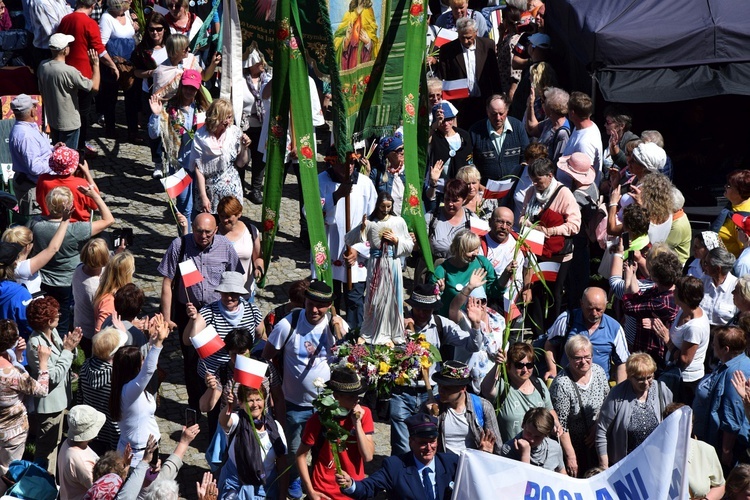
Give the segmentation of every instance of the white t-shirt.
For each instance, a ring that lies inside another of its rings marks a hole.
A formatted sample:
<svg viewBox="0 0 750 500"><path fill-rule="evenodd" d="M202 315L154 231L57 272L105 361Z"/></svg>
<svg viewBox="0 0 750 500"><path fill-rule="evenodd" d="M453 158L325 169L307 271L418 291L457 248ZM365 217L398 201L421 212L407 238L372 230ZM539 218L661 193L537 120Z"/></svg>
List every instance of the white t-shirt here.
<svg viewBox="0 0 750 500"><path fill-rule="evenodd" d="M599 185L601 178L603 149L601 133L596 125L585 128L574 130L571 135L563 152L563 156L570 155L576 152L580 152L588 154L593 160L593 167L596 173L595 185ZM572 178L566 173L558 169L557 179L570 188L572 184Z"/></svg>
<svg viewBox="0 0 750 500"><path fill-rule="evenodd" d="M466 408L461 414L450 408L448 408L445 417L443 431L443 440L446 450L458 455L463 451L471 446L470 433L469 425L466 416Z"/></svg>
<svg viewBox="0 0 750 500"><path fill-rule="evenodd" d="M277 457L268 436L268 431L258 431L258 435L262 446L263 461L266 477L271 477L275 470ZM230 417L230 427L228 432L226 432L227 438L231 434L236 431L239 424L239 414L233 413ZM237 464L235 452L236 439L233 439L228 450L228 457L235 465ZM282 425L277 421L275 421L280 437L285 446L287 445L286 439Z"/></svg>
<svg viewBox="0 0 750 500"><path fill-rule="evenodd" d="M153 50L151 56L155 63L156 63L157 67L167 60L168 55L164 46L157 49ZM152 90L149 86L149 79L145 77L142 81L142 90L150 95Z"/></svg>
<svg viewBox="0 0 750 500"><path fill-rule="evenodd" d="M16 282L26 287L29 292L33 295L41 291L41 277L39 272L31 273L30 264L30 258L18 263L15 270Z"/></svg>
<svg viewBox="0 0 750 500"><path fill-rule="evenodd" d="M672 223L672 217L669 217L667 220L660 224L650 223L648 233L650 243L653 244L664 242L666 241L669 235L671 229Z"/></svg>
<svg viewBox="0 0 750 500"><path fill-rule="evenodd" d="M684 342L688 342L699 345L691 363L682 372L682 380L685 382L692 382L701 379L704 375L704 362L709 343L710 331L710 324L707 316L704 311L703 316L690 320L681 326L675 326L678 324L682 314L682 310L680 309L670 329L670 338L675 346L681 350Z"/></svg>
<svg viewBox="0 0 750 500"><path fill-rule="evenodd" d="M307 320L304 310L299 313L298 323L287 343L291 328L292 314L288 315L277 324L269 336L268 342L278 350L284 346L283 359L284 374L282 386L286 401L300 406L311 407L313 400L317 397L318 389L313 386L313 382L317 377L327 382L330 378L330 368L327 360L330 348L334 345L334 337L328 326L329 322L327 315L318 325L311 325Z"/></svg>
<svg viewBox="0 0 750 500"><path fill-rule="evenodd" d="M486 257L491 263L498 278L503 273L512 260L515 252L516 240L510 233L504 243L497 243L489 234L484 236L487 246ZM523 253L519 251L516 257L516 262L517 266L515 274L515 286L508 282L508 289L506 295L509 299L511 294L515 295L520 292L523 286L523 270L524 258Z"/></svg>

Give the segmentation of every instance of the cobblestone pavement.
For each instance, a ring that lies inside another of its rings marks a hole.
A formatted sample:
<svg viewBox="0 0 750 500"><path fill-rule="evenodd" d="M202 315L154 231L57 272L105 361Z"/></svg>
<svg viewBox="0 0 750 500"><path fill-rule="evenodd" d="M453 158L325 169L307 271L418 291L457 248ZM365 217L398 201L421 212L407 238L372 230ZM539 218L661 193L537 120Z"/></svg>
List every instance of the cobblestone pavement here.
<svg viewBox="0 0 750 500"><path fill-rule="evenodd" d="M103 138L103 128L92 128L93 141L99 149L99 156L88 162L100 189L116 220L115 228L132 227L135 235L134 244L130 249L135 256L136 268L135 282L146 294L145 315L158 312L161 282L157 267L168 245L178 233L161 183L150 176L153 170L149 148ZM264 315L277 305L287 301L284 284L309 276L308 253L299 242L299 213L296 199L297 187L296 178L290 174L286 179L273 260L266 281L266 286L256 294L256 302ZM160 448L162 453L170 453L176 446L184 420L187 397L182 368L182 357L176 336L169 338L159 363L167 372L166 381L161 385L160 402L156 414L162 435ZM184 457L185 463L178 478L183 496L189 499L195 498L195 483L207 468L203 454L210 440L205 419L201 419L201 432ZM369 472L378 469L382 457L390 454L388 424L376 423L376 459L366 467ZM254 221L260 220L260 207L245 200L244 214ZM125 130L119 126L120 139L125 140Z"/></svg>

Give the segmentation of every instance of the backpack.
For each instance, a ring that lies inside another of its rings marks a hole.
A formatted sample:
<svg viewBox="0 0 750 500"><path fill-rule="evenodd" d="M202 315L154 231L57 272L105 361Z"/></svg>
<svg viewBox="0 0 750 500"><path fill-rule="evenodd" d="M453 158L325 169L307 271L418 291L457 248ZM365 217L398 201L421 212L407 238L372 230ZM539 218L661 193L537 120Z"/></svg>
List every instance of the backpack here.
<svg viewBox="0 0 750 500"><path fill-rule="evenodd" d="M484 429L484 425L485 421L484 416L484 411L482 406L482 402L481 398L477 395L472 393L468 393L471 398L477 423L480 429Z"/></svg>
<svg viewBox="0 0 750 500"><path fill-rule="evenodd" d="M283 359L284 351L286 346L296 331L300 316L305 311L302 309L295 309L292 313L291 324L289 334L275 356L270 361L276 369L281 379L283 380L283 365L284 367ZM325 313L328 317L329 321L328 325L330 330L333 331L331 323L333 318L330 313ZM318 347L314 356L316 356L322 347L322 341Z"/></svg>

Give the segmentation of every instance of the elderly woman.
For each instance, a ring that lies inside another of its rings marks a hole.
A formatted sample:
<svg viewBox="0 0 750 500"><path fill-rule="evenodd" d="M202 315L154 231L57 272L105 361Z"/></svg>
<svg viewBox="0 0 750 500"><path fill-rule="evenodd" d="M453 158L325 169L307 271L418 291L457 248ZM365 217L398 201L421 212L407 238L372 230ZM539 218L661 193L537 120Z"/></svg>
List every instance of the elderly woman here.
<svg viewBox="0 0 750 500"><path fill-rule="evenodd" d="M481 175L476 167L472 165L465 165L459 169L454 178L462 180L469 186L469 193L463 205L481 219L488 220L491 216L494 210L498 205L498 200L494 199L484 199L484 191L480 191L481 187L480 183L481 179Z"/></svg>
<svg viewBox="0 0 750 500"><path fill-rule="evenodd" d="M666 406L672 402L672 393L663 383L654 379L656 364L651 356L640 351L631 355L626 362L626 371L628 379L615 386L605 400L598 416L595 444L599 459L599 466L606 468L618 462L639 445L653 432L662 420L662 413Z"/></svg>
<svg viewBox="0 0 750 500"><path fill-rule="evenodd" d="M266 400L262 391L244 386L239 386L237 399L231 391L227 394L225 410L220 415L219 422L230 443L227 453L228 457L219 477L221 487L220 498L241 498L245 499L266 498L273 499L279 497L279 491L287 492L288 475L283 474L286 468L286 438L282 426L266 408Z"/></svg>
<svg viewBox="0 0 750 500"><path fill-rule="evenodd" d="M166 20L169 26L171 34L180 34L188 37L191 41L199 32L203 22L196 14L189 12L190 4L189 0L169 0L166 5L169 10L166 16Z"/></svg>
<svg viewBox="0 0 750 500"><path fill-rule="evenodd" d="M135 270L135 260L133 254L127 250L112 257L105 267L101 277L100 283L94 296L93 301L94 313L96 318L95 329L98 332L101 328L104 321L115 312L114 297L118 289L132 281Z"/></svg>
<svg viewBox="0 0 750 500"><path fill-rule="evenodd" d="M27 318L34 331L29 339L28 369L31 376L37 378L42 370L39 357L39 345L48 348L51 352L48 362L49 376L49 391L47 395L35 399L36 407L36 447L34 459L37 463L44 464L51 473L56 472L56 450L62 436L64 412L72 401L70 368L75 357L74 352L83 334L79 328L61 338L57 330L60 317L60 305L53 297L44 297L31 302L27 308Z"/></svg>
<svg viewBox="0 0 750 500"><path fill-rule="evenodd" d="M733 291L733 300L738 312L728 323L728 326L737 326L740 316L744 313L750 312L750 275L746 275L738 278L737 283Z"/></svg>
<svg viewBox="0 0 750 500"><path fill-rule="evenodd" d="M704 277L704 273L702 263L703 259L711 249L724 246L718 234L712 231L702 231L694 236L692 243L692 260L687 264L686 274L701 279Z"/></svg>
<svg viewBox="0 0 750 500"><path fill-rule="evenodd" d="M24 452L29 425L26 407L23 402L23 396L45 397L48 393L49 387L49 380L48 361L52 350L42 344L37 348L38 370L37 379L32 378L29 373L18 369L11 360L8 351L15 348L19 358L22 354L20 338L18 329L14 321L7 319L0 319L0 473L5 474L10 463L15 460L20 460Z"/></svg>
<svg viewBox="0 0 750 500"><path fill-rule="evenodd" d="M737 391L730 389L735 371L741 371L746 379L750 376L750 358L745 354L746 340L744 332L736 327L720 326L713 331L713 353L719 360L719 367L699 382L692 406L703 410L694 412L694 432L697 438L710 444L720 451L720 460L725 469L732 467L741 458L746 457L746 451L750 443L750 424L743 409L742 397Z"/></svg>
<svg viewBox="0 0 750 500"><path fill-rule="evenodd" d="M571 125L567 118L569 95L565 90L549 86L544 92L544 96L542 100L542 105L547 118L538 122L534 112L527 110L525 117L525 125L529 138L536 138L538 142L547 148L549 157L554 163L558 161L571 135ZM529 103L533 102L534 92L529 97Z"/></svg>
<svg viewBox="0 0 750 500"><path fill-rule="evenodd" d="M473 272L479 268L486 272L485 283L479 286L485 289L486 296L499 297L500 293L496 285L496 276L494 268L491 262L481 254L481 238L469 230L463 230L456 233L450 248L451 257L435 268L435 272L431 275L430 282L437 284L441 291L442 308L438 313L443 316L448 316L451 304L455 296L461 293L468 297L472 290L470 283Z"/></svg>
<svg viewBox="0 0 750 500"><path fill-rule="evenodd" d="M250 301L254 298L255 285L256 281L260 280L264 271L264 263L261 253L259 230L254 226L246 224L240 219L242 215L242 204L235 196L227 196L221 199L217 207L217 212L219 217L218 232L229 239L236 251L245 272L245 288L250 291Z"/></svg>
<svg viewBox="0 0 750 500"><path fill-rule="evenodd" d="M596 418L601 407L610 390L608 382L608 376L600 366L593 362L593 345L586 335L576 335L569 338L565 345L565 352L570 364L557 375L550 386L550 394L554 408L558 415L563 432L560 438L565 457L565 462L568 474L574 477L599 464L593 447L596 431Z"/></svg>
<svg viewBox="0 0 750 500"><path fill-rule="evenodd" d="M69 225L60 250L41 270L42 282L41 288L46 294L55 298L60 303L60 318L59 329L62 334L68 333L72 302L72 279L74 272L80 261L79 250L82 244L114 223L114 218L97 190L90 186L77 189L95 202L101 214L101 220L85 222L75 222ZM46 199L49 215L32 219L29 224L34 236L34 254L39 253L48 247L66 213L70 211L73 204L73 194L68 187L56 187L46 195Z"/></svg>
<svg viewBox="0 0 750 500"><path fill-rule="evenodd" d="M463 206L469 192L469 188L463 180L453 179L446 184L444 194L444 204L434 212L426 214L426 218L428 230L428 236L432 252L433 259L445 259L451 256L451 245L457 232L463 229L471 229L470 221L472 216L471 211Z"/></svg>
<svg viewBox="0 0 750 500"><path fill-rule="evenodd" d="M127 337L113 328L105 328L95 335L92 340L92 350L93 356L87 359L82 366L79 373L79 382L77 396L77 403L88 405L105 414L106 420L96 438L91 441L90 446L100 456L107 451L116 449L120 434L119 425L112 420L109 408L109 399L111 387L112 369L112 361L117 350L124 344Z"/></svg>
<svg viewBox="0 0 750 500"><path fill-rule="evenodd" d="M238 272L229 271L223 273L220 283L215 290L221 294L221 300L205 306L198 311L192 303L187 304L187 314L190 319L187 326L183 332L183 341L186 346L191 345L191 340L208 326L213 326L222 340L235 328L244 328L255 334L255 338L262 337L263 327L261 313L255 305L246 301L242 296L248 293L244 285L244 277ZM198 374L204 381L207 373L215 374L218 368L229 362L230 358L227 349L223 348L210 356L201 360L198 364ZM209 423L210 434L213 436L219 416L219 410L217 406L214 412L210 414Z"/></svg>
<svg viewBox="0 0 750 500"><path fill-rule="evenodd" d="M135 34L136 30L129 9L131 4L130 0L107 0L107 11L102 16L100 22L101 39L111 57L129 60L136 46ZM102 83L97 100L98 108L103 114L105 119L105 134L107 138L116 139L115 114L118 90L118 77L106 66L102 71ZM143 140L138 137L138 113L140 105L141 80L137 77L131 87L124 89L125 103L125 114L127 123L129 142L142 145Z"/></svg>
<svg viewBox="0 0 750 500"><path fill-rule="evenodd" d="M709 344L710 330L709 318L700 306L704 296L704 284L695 277L680 277L675 284L674 300L680 310L669 328L658 319L654 319L654 331L667 346L668 356L668 364L675 366L679 369L681 382L679 391L673 391L677 400L686 404L692 403L695 393L695 388L705 372L704 363Z"/></svg>
<svg viewBox="0 0 750 500"><path fill-rule="evenodd" d="M724 186L725 190L724 194L731 205L731 210L723 210L717 219L713 224L711 229L717 231L727 250L737 257L746 245L740 239L738 228L731 218L731 213L742 213L746 215L750 212L750 170L736 170L727 175L727 182Z"/></svg>
<svg viewBox="0 0 750 500"><path fill-rule="evenodd" d="M624 151L627 143L633 140L637 140L638 136L631 131L632 121L632 115L625 109L615 105L610 105L604 109L605 121L605 130L609 138L607 147L603 153L603 165L606 173L611 167L619 171L624 169L627 165L627 158Z"/></svg>
<svg viewBox="0 0 750 500"><path fill-rule="evenodd" d="M735 262L735 257L728 251L722 248L715 248L707 253L702 260L702 264L705 274L702 278L705 294L700 306L707 315L711 325L716 326L725 325L738 313L734 303L733 295L738 279L731 272Z"/></svg>
<svg viewBox="0 0 750 500"><path fill-rule="evenodd" d="M521 423L526 412L530 409L536 407L544 407L551 411L557 420L548 389L542 381L533 375L535 356L532 346L525 343L514 343L508 351L507 360L501 349L495 359L495 367L485 377L482 383L481 395L493 403L495 408L499 408L497 419L502 441L505 442L517 435L521 430ZM505 384L503 378L499 376L499 367L501 363L505 363L508 375L509 385Z"/></svg>
<svg viewBox="0 0 750 500"><path fill-rule="evenodd" d="M216 213L219 201L224 197L231 195L243 202L243 191L241 181L236 167L243 167L248 163L250 140L234 122L231 102L225 99L217 99L212 102L207 111L205 124L194 136L193 148L189 161L190 169L195 171L197 189L196 196L200 201L200 208L211 213Z"/></svg>
<svg viewBox="0 0 750 500"><path fill-rule="evenodd" d="M525 302L531 302L530 309L533 324L532 328L537 335L543 333L545 326L550 326L552 321L558 317L562 307L562 295L563 287L573 256L573 238L581 228L581 214L579 206L572 192L554 177L554 164L547 158L534 161L528 168L533 187L527 193L522 210L523 226L529 227L536 224L535 229L544 233L545 237L542 255L539 259L539 265L548 262L555 266L559 265L555 279L547 279L546 285L540 280L532 283L533 267L525 273L523 297ZM545 307L549 309L545 318ZM536 299L531 301L532 296Z"/></svg>

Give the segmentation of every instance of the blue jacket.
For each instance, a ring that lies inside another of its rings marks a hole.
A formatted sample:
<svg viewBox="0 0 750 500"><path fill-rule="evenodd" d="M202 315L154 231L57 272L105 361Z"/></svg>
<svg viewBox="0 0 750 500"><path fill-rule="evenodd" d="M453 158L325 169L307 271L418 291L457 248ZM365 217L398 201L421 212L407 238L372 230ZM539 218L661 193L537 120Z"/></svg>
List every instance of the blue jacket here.
<svg viewBox="0 0 750 500"><path fill-rule="evenodd" d="M735 461L742 456L750 443L750 424L746 418L742 399L732 385L731 381L734 371L741 370L746 377L750 377L750 359L743 353L730 360L726 364L722 363L715 371L701 380L697 388L693 408L702 410L694 411L694 432L699 439L712 445L717 449L717 453L721 456L722 436L726 431L737 435L734 450Z"/></svg>
<svg viewBox="0 0 750 500"><path fill-rule="evenodd" d="M24 339L28 339L32 331L27 321L26 314L26 307L31 302L32 297L28 290L23 286L13 281L6 280L0 282L0 318L10 319L16 322L18 326L19 333Z"/></svg>
<svg viewBox="0 0 750 500"><path fill-rule="evenodd" d="M498 156L488 130L488 120L483 120L476 123L469 129L470 138L473 145L473 160L482 177L482 184L486 185L488 179L499 180L509 176L518 176L521 170L520 165L523 160L525 149L529 144L529 140L523 124L515 118L507 117L512 129L506 136L504 140L502 150Z"/></svg>
<svg viewBox="0 0 750 500"><path fill-rule="evenodd" d="M373 497L382 490L386 491L390 500L424 500L425 492L421 476L417 471L416 463L413 453L409 452L398 456L390 456L383 461L381 468L368 477L361 481L356 481L356 490L348 496L362 500ZM452 453L436 453L433 464L436 470L436 495L435 500L449 500L452 495L452 486L458 466L458 456Z"/></svg>

